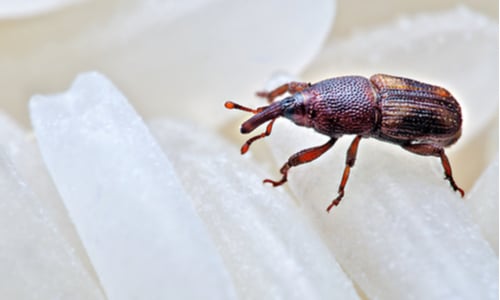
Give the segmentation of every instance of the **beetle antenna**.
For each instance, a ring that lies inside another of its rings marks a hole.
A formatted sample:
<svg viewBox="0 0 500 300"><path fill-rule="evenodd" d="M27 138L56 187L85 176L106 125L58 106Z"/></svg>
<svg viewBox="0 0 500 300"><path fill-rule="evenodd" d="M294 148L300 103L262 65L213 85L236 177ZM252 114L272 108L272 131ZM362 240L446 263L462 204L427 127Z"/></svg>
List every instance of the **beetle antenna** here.
<svg viewBox="0 0 500 300"><path fill-rule="evenodd" d="M254 109L247 107L243 106L237 103L230 101L226 101L224 105L226 109L235 109L253 113L254 114L256 114L267 108L267 106L256 108L258 109Z"/></svg>

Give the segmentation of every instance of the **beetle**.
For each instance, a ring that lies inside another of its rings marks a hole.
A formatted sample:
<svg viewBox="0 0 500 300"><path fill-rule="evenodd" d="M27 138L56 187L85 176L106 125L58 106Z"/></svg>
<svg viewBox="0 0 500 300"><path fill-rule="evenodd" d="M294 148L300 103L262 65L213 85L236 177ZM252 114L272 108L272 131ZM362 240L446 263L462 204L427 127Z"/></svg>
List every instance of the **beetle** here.
<svg viewBox="0 0 500 300"><path fill-rule="evenodd" d="M454 144L461 136L462 117L460 105L448 91L441 87L406 78L382 74L376 74L368 78L360 76L345 76L328 79L313 84L302 82L288 82L269 92L257 92L258 96L269 99L269 105L254 109L229 101L224 104L227 109L236 109L254 113L252 117L243 123L240 130L244 134L249 133L264 123L270 120L264 132L247 140L241 148L241 154L246 153L253 142L270 135L275 121L278 117L285 117L299 126L309 127L331 138L325 144L300 151L292 155L280 170L282 178L277 181L265 178L264 183L269 183L276 187L285 183L290 168L313 161L330 149L342 135L356 135L348 149L345 167L336 197L327 208L327 212L339 204L344 195L344 190L350 174L350 169L354 166L359 143L362 138L373 138L398 145L408 151L418 155L439 157L443 166L446 179L454 190L464 196L464 192L454 181L451 167L444 148ZM279 101L273 100L287 92L291 95Z"/></svg>

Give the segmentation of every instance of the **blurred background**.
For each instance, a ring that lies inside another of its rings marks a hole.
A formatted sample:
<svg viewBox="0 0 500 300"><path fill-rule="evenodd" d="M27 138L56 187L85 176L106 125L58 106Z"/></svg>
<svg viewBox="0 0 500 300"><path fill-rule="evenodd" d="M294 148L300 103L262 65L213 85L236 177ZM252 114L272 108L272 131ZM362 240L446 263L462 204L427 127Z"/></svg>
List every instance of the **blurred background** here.
<svg viewBox="0 0 500 300"><path fill-rule="evenodd" d="M428 0L414 1L379 0L371 1L355 0L351 1L347 0L339 0L337 3L337 9L339 13L336 15L336 19L330 38L346 36L359 28L369 28L376 25L385 23L389 20L402 16L422 12L440 11L456 7L462 5L480 13L490 17L498 21L498 1L488 0L484 0L474 1L470 0L466 1L454 0L432 1Z"/></svg>
<svg viewBox="0 0 500 300"><path fill-rule="evenodd" d="M263 105L263 101L254 96L255 91L272 87L277 81L293 79L314 82L338 75L371 75L379 72L403 76L446 87L461 103L464 115L463 138L448 151L456 181L471 195L497 205L498 187L489 174L498 174L498 2L490 0L429 0L409 1L387 0L366 1L356 0L239 0L60 0L18 1L0 0L0 117L1 125L0 156L6 149L17 155L17 161L33 184L42 190L39 198L63 205L55 190L44 193L52 179L41 156L30 123L29 101L33 95L59 93L68 90L79 73L95 70L108 77L125 96L147 123L156 118L183 120L214 133L213 141L222 136L228 140L227 152L214 150L220 157L214 163L231 161L232 169L223 174L238 184L224 199L230 199L226 218L238 225L241 221L233 211L239 208L234 195L241 195L239 187L254 189L234 174L234 170L247 172L249 163L266 176L275 176L284 159L293 151L316 145L315 138L326 138L309 130L293 127L293 134L288 131L286 122L276 122L273 138L253 146L251 153L241 160L237 149L248 137L240 135L238 128L248 114L224 110L223 103L228 99L251 107ZM405 218L425 206L431 212L417 216L427 222L429 214L442 231L427 244L411 240L408 246L420 255L434 259L449 258L448 253L434 257L428 250L444 253L447 248L433 247L442 237L457 238L449 231L463 228L446 221L445 206L436 214L428 200L440 205L444 193L457 199L445 181L434 177L442 176L442 168L438 161L412 155L394 146L368 138L360 151L360 157L373 157L357 162L356 183L368 182L364 189L350 189L351 203L359 199L358 205L343 206L334 219L324 213L324 205L316 200L334 192L329 171L339 176L344 163L344 155L331 155L310 168L300 168L294 173L304 178L272 192L319 206L313 210L332 223L326 230L342 248L346 244L346 261L359 262L353 250L366 250L367 263L372 257L371 229L395 238L374 225L378 222L404 223ZM165 127L165 142L174 154L168 153L190 181L200 166L190 162L191 157L175 161L175 154L186 154L177 150L190 143L182 141L204 134L192 128L193 136ZM375 201L363 202L368 195L380 194L373 187L381 189L397 201L399 194L414 200L402 217L395 208L394 220L371 217L370 207L385 210L389 197L382 195L379 206ZM497 211L476 201L465 201L466 205L474 205L483 211L474 222L489 214L498 223ZM274 222L275 218L266 218L268 212L282 214L274 207L288 202L270 201L265 206L262 220ZM385 241L378 252L408 255ZM374 267L375 272L393 289L392 278ZM468 250L456 247L458 255L470 264ZM488 166L491 170L479 185L475 194L473 187ZM383 186L371 183L382 171L386 179ZM11 252L11 262L24 261L23 253ZM289 188L304 185L310 181L300 193L291 196ZM335 144L339 152L347 148L348 137ZM3 227L15 240L24 238L7 226ZM350 238L353 233L361 233L362 246ZM12 216L13 223L25 224L27 218ZM208 144L211 138L204 136L192 144ZM492 244L498 245L498 231L492 230ZM201 184L202 188L217 190L216 184ZM71 233L72 245L79 245L79 237ZM90 266L83 249L76 253ZM410 240L406 231L400 230L401 240ZM361 279L366 278L366 263L359 273ZM284 151L274 163L273 151ZM10 123L19 123L28 133L19 129ZM347 227L339 227L335 222L342 223L341 214ZM435 229L432 222L427 224L429 233ZM271 192L258 186L258 191L266 194ZM62 223L70 220L64 211ZM415 226L415 233L422 234L421 227ZM416 278L430 279L417 272ZM27 234L36 235L30 226ZM200 153L207 149L194 147ZM239 159L228 159L233 153ZM197 182L186 187L198 187ZM458 236L470 234L464 230ZM14 122L2 117L9 116Z"/></svg>
<svg viewBox="0 0 500 300"><path fill-rule="evenodd" d="M187 100L196 98L198 102L251 95L276 71L284 71L298 76L312 59L322 43L347 37L360 30L366 30L417 13L434 12L464 6L498 21L498 0L429 0L413 1L379 0L373 1L349 0L309 2L303 9L300 16L295 15L293 8L304 4L292 0L287 7L279 7L279 1L258 1L251 4L212 0L180 1L106 1L80 0L9 1L3 0L0 5L0 109L25 126L30 128L27 103L33 94L65 91L78 72L96 69L110 76L127 95L137 110L146 118L166 115L202 119L205 114L196 110L198 106ZM290 30L296 30L297 43L292 45L282 45L283 35L290 35ZM301 53L281 58L276 55L287 51L291 47ZM235 55L237 51L243 52L250 47L261 48L261 52ZM295 20L295 27L286 20L289 12ZM305 24L308 32L297 32ZM258 53L268 53L267 58ZM332 11L318 11L325 8ZM256 19L255 14L263 17Z"/></svg>

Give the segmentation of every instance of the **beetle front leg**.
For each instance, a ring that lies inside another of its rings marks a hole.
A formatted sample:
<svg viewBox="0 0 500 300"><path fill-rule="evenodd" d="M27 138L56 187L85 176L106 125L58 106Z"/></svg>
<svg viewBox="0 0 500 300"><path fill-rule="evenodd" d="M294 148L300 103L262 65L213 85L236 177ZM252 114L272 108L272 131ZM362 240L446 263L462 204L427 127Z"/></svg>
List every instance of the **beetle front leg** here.
<svg viewBox="0 0 500 300"><path fill-rule="evenodd" d="M433 156L440 157L442 165L444 169L445 173L445 179L449 181L452 188L460 193L463 198L464 196L464 190L457 186L452 176L451 166L443 148L429 144L410 144L408 145L402 145L403 148L413 153L425 156Z"/></svg>
<svg viewBox="0 0 500 300"><path fill-rule="evenodd" d="M275 98L287 92L291 94L299 92L305 89L306 88L311 86L311 84L310 83L298 82L291 82L284 84L269 92L264 91L260 91L255 94L258 96L267 99L269 103L273 102Z"/></svg>
<svg viewBox="0 0 500 300"><path fill-rule="evenodd" d="M340 202L344 195L344 189L350 174L350 169L354 166L356 158L358 146L362 136L356 136L349 148L347 152L346 161L346 166L345 166L341 182L339 186L338 192L338 196L333 200L326 210L328 213L332 208L333 206L337 206Z"/></svg>
<svg viewBox="0 0 500 300"><path fill-rule="evenodd" d="M263 138L270 135L272 130L273 125L276 119L272 119L270 123L267 125L266 130L262 133L247 140L243 145L240 150L241 154L245 154L249 149L250 145L255 141L259 139Z"/></svg>
<svg viewBox="0 0 500 300"><path fill-rule="evenodd" d="M319 157L333 146L337 140L337 138L331 138L328 142L320 146L315 147L306 149L298 152L291 156L288 160L282 167L279 172L283 175L279 181L275 181L268 179L266 179L262 182L267 183L271 183L275 187L284 184L287 180L287 175L290 168L302 164L310 162Z"/></svg>

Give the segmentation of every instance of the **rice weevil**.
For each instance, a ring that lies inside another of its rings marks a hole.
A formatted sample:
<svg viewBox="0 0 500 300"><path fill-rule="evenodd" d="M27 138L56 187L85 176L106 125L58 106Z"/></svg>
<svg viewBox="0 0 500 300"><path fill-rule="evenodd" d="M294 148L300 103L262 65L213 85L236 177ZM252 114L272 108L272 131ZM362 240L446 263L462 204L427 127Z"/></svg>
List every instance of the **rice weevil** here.
<svg viewBox="0 0 500 300"><path fill-rule="evenodd" d="M457 141L461 135L462 118L460 105L448 91L441 87L406 78L382 74L376 74L368 78L357 76L336 77L315 83L291 82L280 86L269 92L257 92L258 96L269 99L269 105L253 109L229 101L224 104L226 108L250 112L255 115L241 125L241 133L246 134L251 132L263 123L269 121L265 132L251 138L241 147L241 154L246 153L253 142L271 134L273 124L278 117L285 117L298 125L312 128L319 133L326 135L331 138L325 144L300 151L291 156L280 170L282 177L279 181L265 179L263 183L270 183L274 186L279 186L286 182L289 169L316 159L332 147L341 135L356 135L347 152L346 163L337 196L327 208L328 212L341 201L351 168L354 166L358 145L361 139L369 137L399 145L404 149L418 155L440 157L445 176L454 190L464 196L464 192L454 181L450 164L444 149ZM287 92L291 95L279 101L273 100Z"/></svg>

